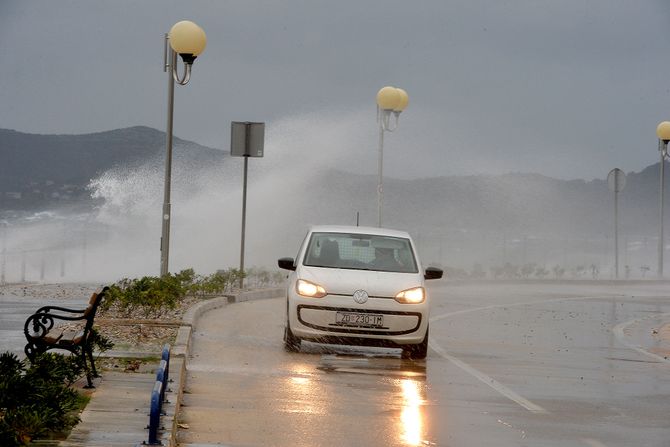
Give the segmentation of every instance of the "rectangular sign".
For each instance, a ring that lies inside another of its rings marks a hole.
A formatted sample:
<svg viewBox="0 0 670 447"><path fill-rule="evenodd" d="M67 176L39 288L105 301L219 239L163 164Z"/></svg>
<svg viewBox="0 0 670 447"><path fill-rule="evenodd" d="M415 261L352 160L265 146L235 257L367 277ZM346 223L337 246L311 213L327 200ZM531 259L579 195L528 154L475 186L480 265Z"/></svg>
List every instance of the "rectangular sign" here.
<svg viewBox="0 0 670 447"><path fill-rule="evenodd" d="M231 122L231 156L259 157L263 157L264 147L264 123L246 122Z"/></svg>

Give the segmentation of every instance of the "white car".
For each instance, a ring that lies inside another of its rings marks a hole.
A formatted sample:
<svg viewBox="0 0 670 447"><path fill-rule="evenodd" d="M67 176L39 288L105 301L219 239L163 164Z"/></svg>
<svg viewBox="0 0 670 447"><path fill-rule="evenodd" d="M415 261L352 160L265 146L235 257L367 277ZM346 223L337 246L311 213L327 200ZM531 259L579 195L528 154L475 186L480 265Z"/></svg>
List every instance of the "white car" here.
<svg viewBox="0 0 670 447"><path fill-rule="evenodd" d="M278 260L279 267L290 271L287 293L287 318L284 337L285 349L299 352L301 340L323 343L394 347L402 348L404 358L425 359L427 352L429 328L429 301L424 285L424 279L438 279L442 277L442 270L428 267L424 272L409 233L388 229L348 226L315 226L309 229L296 258L282 258Z"/></svg>

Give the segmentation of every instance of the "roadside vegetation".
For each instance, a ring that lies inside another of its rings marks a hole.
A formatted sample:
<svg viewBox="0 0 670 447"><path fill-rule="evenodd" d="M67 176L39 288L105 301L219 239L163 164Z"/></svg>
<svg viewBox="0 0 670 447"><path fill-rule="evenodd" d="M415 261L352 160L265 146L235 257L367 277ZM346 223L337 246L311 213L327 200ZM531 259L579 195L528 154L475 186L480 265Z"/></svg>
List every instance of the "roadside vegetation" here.
<svg viewBox="0 0 670 447"><path fill-rule="evenodd" d="M88 397L74 387L74 382L81 376L82 366L76 358L53 353L40 354L33 364L19 359L14 353L6 352L0 355L0 446L11 447L28 445L33 439L64 439L67 434L79 421L79 414L88 401Z"/></svg>
<svg viewBox="0 0 670 447"><path fill-rule="evenodd" d="M33 363L20 359L11 352L0 353L0 447L26 446L35 440L65 439L71 430L79 421L79 415L90 399L76 383L86 370L78 357L51 352L39 355ZM195 300L231 293L238 287L240 279L244 279L245 288L260 288L281 284L285 277L281 272L272 272L259 268L250 268L244 273L236 269L220 270L210 275L197 275L192 268L162 277L146 276L132 279L124 278L111 285L107 294L98 312L118 318L160 319L173 314L175 310L190 304ZM95 352L103 352L114 347L114 338L96 326L91 335ZM134 360L123 367L125 371L136 371L139 361Z"/></svg>
<svg viewBox="0 0 670 447"><path fill-rule="evenodd" d="M81 387L75 386L75 382L84 375L86 366L79 357L50 352L37 355L34 362L19 359L13 352L0 353L0 446L11 447L28 445L35 439L65 439L70 430L79 422L79 415L89 401L89 395L83 392ZM103 352L113 347L113 343L94 328L90 336L95 350Z"/></svg>
<svg viewBox="0 0 670 447"><path fill-rule="evenodd" d="M237 269L232 268L227 270L221 270L209 275L197 275L193 269L183 270L175 274L169 274L163 277L146 276L133 279L125 278L112 285L101 305L102 313L113 310L120 316L127 318L134 318L157 319L163 317L171 311L181 306L187 297L203 298L232 293L239 284L240 279L244 279L246 288L258 288L267 287L281 283L285 276L280 272L271 272L267 270L258 268L252 268L242 272Z"/></svg>

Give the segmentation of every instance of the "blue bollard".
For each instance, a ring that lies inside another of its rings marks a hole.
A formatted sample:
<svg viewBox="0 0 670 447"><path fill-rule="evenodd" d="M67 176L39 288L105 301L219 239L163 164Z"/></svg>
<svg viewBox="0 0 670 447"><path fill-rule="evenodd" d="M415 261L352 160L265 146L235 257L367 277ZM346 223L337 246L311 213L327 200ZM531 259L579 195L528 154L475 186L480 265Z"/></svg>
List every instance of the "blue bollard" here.
<svg viewBox="0 0 670 447"><path fill-rule="evenodd" d="M170 354L170 350L171 348L169 344L165 344L163 348L162 353L161 360L164 360L169 361Z"/></svg>
<svg viewBox="0 0 670 447"><path fill-rule="evenodd" d="M165 402L165 393L167 389L167 379L168 373L167 368L167 364L166 360L161 360L156 374L156 381L161 383L162 386L161 391L160 400L161 398L161 403Z"/></svg>
<svg viewBox="0 0 670 447"><path fill-rule="evenodd" d="M151 396L151 402L149 420L149 433L147 445L163 445L158 439L158 431L160 423L160 419L162 403L161 399L162 387L162 382L156 380Z"/></svg>
<svg viewBox="0 0 670 447"><path fill-rule="evenodd" d="M165 360L167 363L166 368L166 372L165 374L166 378L164 383L164 387L167 388L167 383L169 380L169 370L170 358L171 348L169 344L165 344L163 348L162 353L161 360Z"/></svg>
<svg viewBox="0 0 670 447"><path fill-rule="evenodd" d="M149 418L149 434L147 442L142 442L142 445L162 445L162 442L158 440L158 433L160 422L160 416L163 415L162 408L163 403L166 402L165 397L169 375L170 345L165 343L162 351L161 358L156 374L156 380L152 391Z"/></svg>

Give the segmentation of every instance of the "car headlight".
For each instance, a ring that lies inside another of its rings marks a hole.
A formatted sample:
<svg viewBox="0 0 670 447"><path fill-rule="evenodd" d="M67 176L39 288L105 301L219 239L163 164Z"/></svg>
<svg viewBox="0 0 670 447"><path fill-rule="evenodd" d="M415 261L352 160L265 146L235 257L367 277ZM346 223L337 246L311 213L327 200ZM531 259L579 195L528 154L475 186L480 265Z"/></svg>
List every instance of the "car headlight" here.
<svg viewBox="0 0 670 447"><path fill-rule="evenodd" d="M323 287L319 285L305 280L299 279L296 284L296 291L299 295L307 297L318 298L324 297L328 294Z"/></svg>
<svg viewBox="0 0 670 447"><path fill-rule="evenodd" d="M395 297L395 300L403 304L417 304L422 303L425 299L426 295L424 287L415 287L417 288L408 289L398 293Z"/></svg>

